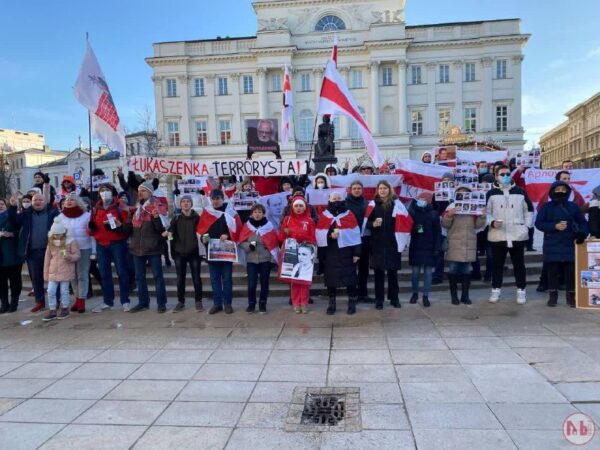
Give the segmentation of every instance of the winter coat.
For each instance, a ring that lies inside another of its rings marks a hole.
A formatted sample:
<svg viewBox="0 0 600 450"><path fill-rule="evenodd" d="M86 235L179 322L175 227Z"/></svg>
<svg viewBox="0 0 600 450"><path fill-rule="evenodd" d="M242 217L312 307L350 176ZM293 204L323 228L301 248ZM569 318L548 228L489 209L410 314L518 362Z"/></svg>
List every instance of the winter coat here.
<svg viewBox="0 0 600 450"><path fill-rule="evenodd" d="M58 282L75 280L76 276L75 263L80 259L81 255L80 250L75 240L69 240L65 247L58 247L50 243L46 249L44 264L44 280ZM67 254L66 258L61 254L64 249Z"/></svg>
<svg viewBox="0 0 600 450"><path fill-rule="evenodd" d="M423 208L417 206L414 200L409 207L408 211L413 220L413 226L409 248L409 265L414 266L419 266L423 265L432 267L436 265L436 258L441 249L441 232L440 219L438 214L431 204L429 204Z"/></svg>
<svg viewBox="0 0 600 450"><path fill-rule="evenodd" d="M477 258L477 237L476 230L484 227L486 223L486 218L482 216L458 215L458 214L451 217L442 216L441 223L442 227L448 230L447 238L448 240L448 250L446 254L446 260L453 262L474 262Z"/></svg>
<svg viewBox="0 0 600 450"><path fill-rule="evenodd" d="M0 267L5 267L23 264L23 258L19 257L18 252L18 232L13 224L9 221L8 211L4 215L0 216L0 231L10 232L15 235L12 237L0 237Z"/></svg>
<svg viewBox="0 0 600 450"><path fill-rule="evenodd" d="M517 186L512 181L509 186L501 186L495 182L492 188L487 194L487 211L489 228L488 235L488 241L493 245L506 245L511 248L514 242L518 242L523 243L529 239L529 230L533 225L533 206L525 190ZM492 222L498 220L502 220L504 224L499 228L495 228L491 226Z"/></svg>
<svg viewBox="0 0 600 450"><path fill-rule="evenodd" d="M25 259L30 249L32 222L32 215L38 213L31 207L25 210L20 214L17 213L17 206L11 206L8 208L9 214L9 219L19 231L17 253L19 259ZM47 205L45 210L47 214L47 229L45 230L46 234L50 229L55 219L59 214L58 210L49 204Z"/></svg>
<svg viewBox="0 0 600 450"><path fill-rule="evenodd" d="M554 197L555 188L561 185L567 187L569 196L571 193L571 189L568 184L560 181L552 184L548 194L551 200L542 205L541 209L538 213L535 225L540 231L544 232L543 255L544 262L575 262L575 253L574 240L580 236L584 239L589 233L589 228L584 216L576 203L566 200L560 200ZM556 230L555 225L562 221L567 221L567 228L563 231Z"/></svg>
<svg viewBox="0 0 600 450"><path fill-rule="evenodd" d="M93 217L90 221L89 230L89 234L96 240L97 244L105 247L115 242L121 242L127 239L131 230L130 218L130 214L125 210L120 207L117 199L113 199L113 201L106 209L102 200L98 201L93 211ZM111 214L117 220L121 222L121 226L114 229L109 228L108 214Z"/></svg>
<svg viewBox="0 0 600 450"><path fill-rule="evenodd" d="M199 216L193 209L188 217L183 214L173 217L168 230L172 234L171 249L171 253L174 259L178 256L183 256L200 255L199 250L198 237L196 232L196 228L199 220Z"/></svg>
<svg viewBox="0 0 600 450"><path fill-rule="evenodd" d="M354 264L353 257L361 257L361 245L350 246L342 248L338 247L338 240L331 237L331 234L337 226L334 220L327 233L327 246L324 253L324 274L326 287L342 287L355 286L357 282L356 262ZM336 213L331 213L335 215L341 214L346 211L342 210Z"/></svg>
<svg viewBox="0 0 600 450"><path fill-rule="evenodd" d="M363 197L355 197L351 195L347 195L346 200L345 199L347 207L354 215L358 224L361 229L364 221L364 218L368 203Z"/></svg>
<svg viewBox="0 0 600 450"><path fill-rule="evenodd" d="M316 226L314 220L310 217L308 207L302 215L297 215L292 211L290 215L283 217L278 235L279 241L283 243L287 237L293 238L300 243L306 242L316 245Z"/></svg>
<svg viewBox="0 0 600 450"><path fill-rule="evenodd" d="M58 218L69 232L69 236L76 241L80 250L88 250L93 248L93 241L88 232L89 221L91 216L89 212L84 212L78 217L73 217L71 218L64 215L64 213L59 215Z"/></svg>
<svg viewBox="0 0 600 450"><path fill-rule="evenodd" d="M159 201L154 197L149 198L151 199L146 200L140 209L140 215L136 212L133 216L132 221L132 233L129 248L131 254L136 256L163 255L165 242L162 234L165 230L160 216L154 218L152 211L159 208Z"/></svg>
<svg viewBox="0 0 600 450"><path fill-rule="evenodd" d="M378 270L401 270L401 253L398 252L398 246L395 235L395 218L392 216L394 207L392 203L388 209L384 209L381 201L376 195L375 200L375 206L369 217L366 225L371 234L370 245L370 264L373 269ZM373 227L373 221L378 218L382 218L384 223L379 227Z"/></svg>
<svg viewBox="0 0 600 450"><path fill-rule="evenodd" d="M246 263L258 264L268 262L275 262L272 255L265 246L260 237L254 232L247 239L239 244L246 254ZM255 242L256 244L255 250L250 250L250 242Z"/></svg>

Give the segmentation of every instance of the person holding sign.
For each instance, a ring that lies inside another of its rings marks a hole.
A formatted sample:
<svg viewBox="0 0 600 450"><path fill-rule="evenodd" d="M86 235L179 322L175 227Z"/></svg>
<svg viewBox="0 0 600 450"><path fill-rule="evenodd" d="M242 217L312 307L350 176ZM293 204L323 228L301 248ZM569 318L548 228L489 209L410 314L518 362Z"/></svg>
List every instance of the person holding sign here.
<svg viewBox="0 0 600 450"><path fill-rule="evenodd" d="M575 307L575 254L574 239L577 244L582 244L585 240L589 233L588 224L576 203L568 200L572 190L567 182L558 181L552 184L548 195L551 200L544 204L537 215L535 226L544 233L543 256L548 272L548 287L549 297L547 305L554 308L557 304L560 273L565 273L566 293L566 301L569 306Z"/></svg>

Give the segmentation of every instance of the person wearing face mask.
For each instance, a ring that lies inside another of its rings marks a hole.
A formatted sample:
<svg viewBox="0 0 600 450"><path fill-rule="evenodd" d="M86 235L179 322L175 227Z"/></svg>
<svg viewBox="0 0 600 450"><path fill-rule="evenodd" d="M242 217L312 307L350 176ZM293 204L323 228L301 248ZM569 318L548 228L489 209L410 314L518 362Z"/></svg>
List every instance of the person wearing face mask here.
<svg viewBox="0 0 600 450"><path fill-rule="evenodd" d="M32 204L32 196L28 194L25 194L21 199L20 203L21 209L20 207L21 212L30 208Z"/></svg>
<svg viewBox="0 0 600 450"><path fill-rule="evenodd" d="M99 199L93 211L89 224L89 233L96 241L97 264L100 270L103 302L100 306L91 311L97 313L114 308L114 290L112 272L112 264L114 262L118 276L120 291L120 299L123 310L127 312L130 308L129 292L130 288L126 256L126 243L131 227L128 212L119 206L116 189L111 184L104 184L99 187Z"/></svg>
<svg viewBox="0 0 600 450"><path fill-rule="evenodd" d="M411 304L417 303L419 290L419 280L422 269L424 275L423 284L423 307L430 307L430 302L428 298L432 280L432 270L436 263L436 259L440 252L441 230L439 215L432 205L433 194L428 191L422 191L411 204L408 211L413 220L413 224L409 249L409 264L412 269L411 283L412 285L412 295L410 299Z"/></svg>
<svg viewBox="0 0 600 450"><path fill-rule="evenodd" d="M515 185L511 178L510 170L505 164L497 167L496 180L491 190L487 194L488 240L492 249L492 289L489 301L496 304L500 299L504 268L507 252L510 256L513 266L517 288L516 299L518 304L526 304L526 272L524 260L524 250L529 237L529 229L532 225L533 215L533 206L525 190Z"/></svg>
<svg viewBox="0 0 600 450"><path fill-rule="evenodd" d="M548 274L548 287L549 297L547 305L554 308L557 304L560 274L565 274L566 294L566 301L569 306L575 307L575 252L574 239L577 244L582 244L585 240L589 233L588 223L577 204L568 200L571 193L571 188L566 182L558 181L551 185L549 192L550 201L546 202L539 211L535 224L536 228L544 233L543 255Z"/></svg>
<svg viewBox="0 0 600 450"><path fill-rule="evenodd" d="M21 293L22 285L21 272L23 263L23 259L18 256L18 239L15 227L9 220L7 207L8 203L5 199L0 199L0 314L16 312L18 307L19 297ZM9 281L10 283L10 303L9 300Z"/></svg>
<svg viewBox="0 0 600 450"><path fill-rule="evenodd" d="M340 193L334 192L330 194L327 209L321 213L316 232L317 243L320 249L325 249L324 256L324 267L325 285L328 291L329 303L327 310L327 315L333 315L336 311L336 294L337 288L346 287L349 299L347 313L351 315L355 313L357 300L356 289L357 280L356 271L356 265L360 259L361 249L361 235L358 223L353 213L349 211Z"/></svg>

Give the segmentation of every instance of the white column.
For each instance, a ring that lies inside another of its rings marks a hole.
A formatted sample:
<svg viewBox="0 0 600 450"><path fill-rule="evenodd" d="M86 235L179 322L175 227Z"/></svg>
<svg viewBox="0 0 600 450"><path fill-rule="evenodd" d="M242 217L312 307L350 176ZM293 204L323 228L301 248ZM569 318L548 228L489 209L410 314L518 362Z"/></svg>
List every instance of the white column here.
<svg viewBox="0 0 600 450"><path fill-rule="evenodd" d="M380 61L371 61L370 66L370 73L371 77L369 89L370 89L371 105L371 110L368 118L370 123L371 131L373 135L380 135L380 129L379 125L380 107L379 84L379 69Z"/></svg>
<svg viewBox="0 0 600 450"><path fill-rule="evenodd" d="M493 61L492 58L487 57L482 59L481 62L483 72L482 83L482 104L480 114L480 121L481 125L478 124L478 131L484 132L488 132L492 130L493 117L492 90L493 89L492 70Z"/></svg>
<svg viewBox="0 0 600 450"><path fill-rule="evenodd" d="M232 87L233 103L232 135L232 144L239 144L243 142L242 135L241 113L240 94L240 73L232 73L230 75Z"/></svg>
<svg viewBox="0 0 600 450"><path fill-rule="evenodd" d="M429 135L433 135L437 134L437 122L436 118L437 114L436 97L436 71L437 63L426 63L427 77L427 100L428 104L427 109L427 114L425 126L425 134Z"/></svg>
<svg viewBox="0 0 600 450"><path fill-rule="evenodd" d="M216 74L210 74L205 77L207 82L206 85L206 94L208 98L209 103L208 114L208 141L209 145L216 145L220 142L219 137L217 120L216 113Z"/></svg>
<svg viewBox="0 0 600 450"><path fill-rule="evenodd" d="M462 129L464 127L463 112L463 61L458 60L453 62L453 71L454 93L454 106L452 114L452 120L451 125L458 126Z"/></svg>
<svg viewBox="0 0 600 450"><path fill-rule="evenodd" d="M313 68L312 72L313 74L314 87L315 99L315 115L317 111L319 103L321 86L322 86L323 73L323 69L321 68Z"/></svg>
<svg viewBox="0 0 600 450"><path fill-rule="evenodd" d="M259 118L267 118L268 112L268 103L267 80L267 69L262 67L257 69L257 75L259 83Z"/></svg>
<svg viewBox="0 0 600 450"><path fill-rule="evenodd" d="M340 128L339 133L340 139L349 139L349 118L341 116L340 119ZM344 82L349 89L349 80L350 66L344 66L340 68L340 69Z"/></svg>
<svg viewBox="0 0 600 450"><path fill-rule="evenodd" d="M164 142L168 141L165 139L166 133L166 124L164 119L163 94L163 87L164 77L160 76L153 76L152 80L154 83L155 97L156 119L156 124L158 136L159 141Z"/></svg>
<svg viewBox="0 0 600 450"><path fill-rule="evenodd" d="M180 87L179 91L181 100L181 104L180 143L181 146L190 146L192 143L190 138L191 134L190 123L189 100L189 88L188 84L190 77L187 75L181 75L177 77Z"/></svg>
<svg viewBox="0 0 600 450"><path fill-rule="evenodd" d="M406 82L406 78L407 64L405 60L398 60L398 88L399 94L398 109L399 131L399 135L404 135L408 133L407 114L407 101Z"/></svg>
<svg viewBox="0 0 600 450"><path fill-rule="evenodd" d="M523 130L522 121L522 62L525 56L521 55L517 55L512 58L513 68L512 66L513 76L513 96L514 98L512 107L509 111L510 117L510 129L521 131Z"/></svg>

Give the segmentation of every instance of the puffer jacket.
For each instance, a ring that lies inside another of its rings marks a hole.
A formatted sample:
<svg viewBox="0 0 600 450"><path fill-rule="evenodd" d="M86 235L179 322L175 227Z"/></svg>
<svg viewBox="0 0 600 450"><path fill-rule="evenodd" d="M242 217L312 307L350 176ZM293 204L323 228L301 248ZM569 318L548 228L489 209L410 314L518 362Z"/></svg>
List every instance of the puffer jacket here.
<svg viewBox="0 0 600 450"><path fill-rule="evenodd" d="M104 246L108 246L112 243L117 242L121 242L127 239L131 229L129 212L120 207L117 199L114 199L112 203L106 208L101 200L97 202L92 219L90 220L89 233L96 241L98 245ZM108 225L108 213L121 222L121 226L111 230Z"/></svg>
<svg viewBox="0 0 600 450"><path fill-rule="evenodd" d="M81 216L72 218L67 217L63 214L61 214L56 218L61 221L69 233L70 237L76 241L80 250L85 250L92 249L93 240L89 235L88 230L88 226L90 218L90 212L83 212Z"/></svg>
<svg viewBox="0 0 600 450"><path fill-rule="evenodd" d="M477 243L477 237L476 230L484 227L486 223L486 218L482 216L459 215L455 215L451 217L444 215L441 221L442 227L448 229L448 250L446 254L446 260L453 262L472 262L476 261Z"/></svg>
<svg viewBox="0 0 600 450"><path fill-rule="evenodd" d="M437 256L441 249L441 228L439 214L430 203L423 208L419 207L414 200L409 207L408 211L413 220L413 226L409 248L409 265L414 266L435 266Z"/></svg>
<svg viewBox="0 0 600 450"><path fill-rule="evenodd" d="M155 209L162 213L161 209L162 205L155 197L151 197L141 206L140 211L134 214L132 220L132 233L129 248L131 254L135 256L139 256L162 255L164 248L164 239L161 235L165 230L161 217L154 217L153 212Z"/></svg>
<svg viewBox="0 0 600 450"><path fill-rule="evenodd" d="M75 263L82 257L76 240L71 240L66 243L64 248L55 246L50 241L47 247L44 262L44 280L56 282L69 281L76 279ZM64 249L66 252L66 258L61 254Z"/></svg>
<svg viewBox="0 0 600 450"><path fill-rule="evenodd" d="M512 181L509 186L501 186L495 182L492 188L487 194L487 209L489 229L488 234L488 241L493 245L506 245L511 248L514 243L523 242L529 240L529 230L533 225L533 206L525 190L515 185ZM498 228L491 227L492 221L501 220L503 221L502 227Z"/></svg>
<svg viewBox="0 0 600 450"><path fill-rule="evenodd" d="M172 232L171 253L173 257L182 256L199 255L199 247L196 229L199 220L199 216L193 209L189 216L182 214L178 215L173 218L167 231Z"/></svg>

